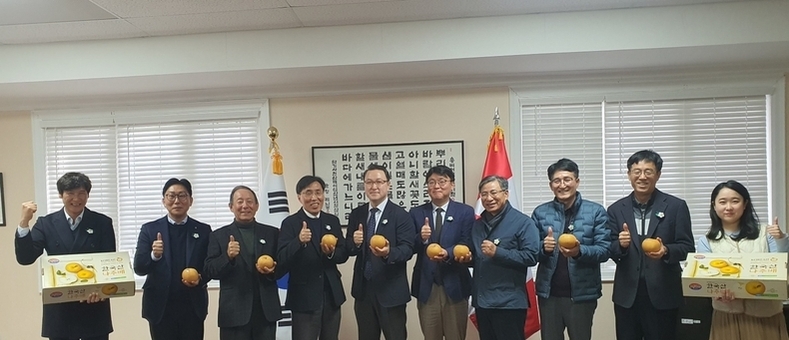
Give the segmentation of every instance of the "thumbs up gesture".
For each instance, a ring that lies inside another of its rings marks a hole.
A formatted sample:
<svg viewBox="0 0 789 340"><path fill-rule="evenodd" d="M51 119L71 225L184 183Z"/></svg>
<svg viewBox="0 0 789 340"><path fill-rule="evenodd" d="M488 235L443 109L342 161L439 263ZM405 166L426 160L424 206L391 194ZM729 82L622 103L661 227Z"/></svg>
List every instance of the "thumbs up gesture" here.
<svg viewBox="0 0 789 340"><path fill-rule="evenodd" d="M424 223L421 229L421 237L423 242L427 241L431 237L432 231L429 224L429 218L425 217Z"/></svg>
<svg viewBox="0 0 789 340"><path fill-rule="evenodd" d="M548 229L547 235L544 239L544 252L547 254L552 253L554 250L556 245L556 241L553 235L552 227L549 226Z"/></svg>
<svg viewBox="0 0 789 340"><path fill-rule="evenodd" d="M360 223L358 227L358 230L354 231L353 236L353 241L356 246L359 247L362 245L364 238L363 228L364 228L362 224Z"/></svg>
<svg viewBox="0 0 789 340"><path fill-rule="evenodd" d="M239 242L236 241L233 235L230 235L227 252L228 257L232 260L233 259L240 253L240 247Z"/></svg>
<svg viewBox="0 0 789 340"><path fill-rule="evenodd" d="M308 227L306 221L303 221L302 226L302 228L299 234L299 240L302 244L306 244L310 242L312 237L312 235L311 231Z"/></svg>
<svg viewBox="0 0 789 340"><path fill-rule="evenodd" d="M152 244L152 254L156 259L160 259L162 257L164 244L163 246L162 236L160 232L158 233L157 234L157 238Z"/></svg>
<svg viewBox="0 0 789 340"><path fill-rule="evenodd" d="M631 242L630 232L626 223L623 223L622 230L619 234L618 239L619 237L619 243L621 248L628 248Z"/></svg>
<svg viewBox="0 0 789 340"><path fill-rule="evenodd" d="M775 239L782 239L787 236L782 231L778 223L778 217L774 217L773 223L772 224L767 226L767 230L770 235Z"/></svg>

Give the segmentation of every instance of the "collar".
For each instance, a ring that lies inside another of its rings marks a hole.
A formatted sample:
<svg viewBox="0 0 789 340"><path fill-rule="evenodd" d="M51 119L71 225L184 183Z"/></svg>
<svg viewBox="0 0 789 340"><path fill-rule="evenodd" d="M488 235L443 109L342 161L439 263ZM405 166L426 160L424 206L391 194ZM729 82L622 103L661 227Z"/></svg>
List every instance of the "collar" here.
<svg viewBox="0 0 789 340"><path fill-rule="evenodd" d="M645 204L643 204L637 201L635 197L635 192L631 193L631 199L632 203L635 208L645 209L650 208L653 204L658 191L656 188L651 195L649 201Z"/></svg>
<svg viewBox="0 0 789 340"><path fill-rule="evenodd" d="M580 205L582 200L581 193L578 191L576 191L576 195L573 203L570 208L566 208L563 203L559 201L555 196L553 200L555 206L561 208L561 211L568 212L577 211Z"/></svg>
<svg viewBox="0 0 789 340"><path fill-rule="evenodd" d="M168 213L167 218L169 223L175 225L185 225L188 221L188 215L182 220L184 221L176 222Z"/></svg>
<svg viewBox="0 0 789 340"><path fill-rule="evenodd" d="M434 213L437 208L442 208L444 213L446 213L448 209L449 203L449 201L446 201L448 202L441 206L438 206L434 204L431 202L432 208L432 210Z"/></svg>
<svg viewBox="0 0 789 340"><path fill-rule="evenodd" d="M72 225L80 223L83 218L84 213L85 211L84 207L82 211L78 216L77 215L76 221L72 221L71 217L70 217L64 207L63 212L64 210L64 214L68 222Z"/></svg>
<svg viewBox="0 0 789 340"><path fill-rule="evenodd" d="M320 213L319 211L318 215L314 215L310 213L304 209L302 207L302 210L308 218L315 219L319 219L320 217Z"/></svg>
<svg viewBox="0 0 789 340"><path fill-rule="evenodd" d="M376 206L372 206L372 204L371 202L368 210L368 214L372 208L378 208L379 212L381 212L382 213L384 209L388 202L388 198L385 198L380 204Z"/></svg>

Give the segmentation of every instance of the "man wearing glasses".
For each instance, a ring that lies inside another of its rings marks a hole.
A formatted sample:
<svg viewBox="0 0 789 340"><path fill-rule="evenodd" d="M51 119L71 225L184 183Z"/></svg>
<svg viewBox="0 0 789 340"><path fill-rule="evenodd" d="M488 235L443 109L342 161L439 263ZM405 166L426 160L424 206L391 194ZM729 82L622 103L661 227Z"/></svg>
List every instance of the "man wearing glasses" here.
<svg viewBox="0 0 789 340"><path fill-rule="evenodd" d="M563 340L566 327L570 340L591 340L593 316L597 306L597 301L602 295L600 264L609 259L610 231L607 227L608 218L604 207L597 203L583 199L577 189L580 183L578 165L571 160L563 158L548 167L549 186L555 196L554 200L542 204L535 208L532 217L541 235L540 262L536 278L536 290L539 297L539 308L541 324L540 331L543 340ZM565 241L557 245L557 241L564 233L566 238L573 242Z"/></svg>
<svg viewBox="0 0 789 340"><path fill-rule="evenodd" d="M363 174L365 192L369 202L354 209L349 216L346 239L349 255L356 256L352 286L352 295L355 299L354 308L360 340L378 340L382 331L386 340L401 340L407 338L406 325L406 305L410 300L409 290L406 273L406 262L413 256L413 245L415 238L415 227L408 213L401 207L391 202L388 198L391 175L385 167L375 164L370 164ZM373 246L370 239L379 235L385 238L383 245Z"/></svg>
<svg viewBox="0 0 789 340"><path fill-rule="evenodd" d="M689 210L685 201L656 189L656 184L660 177L663 163L662 158L653 150L642 150L632 155L627 161L628 175L633 190L631 194L610 205L607 212L609 217L608 227L612 230L611 257L617 262L613 295L617 340L656 339L676 339L676 320L678 309L683 302L680 261L684 261L688 253L694 251L694 247ZM654 238L661 244L657 251L645 252L642 248L642 241L646 238Z"/></svg>
<svg viewBox="0 0 789 340"><path fill-rule="evenodd" d="M525 286L527 271L537 263L539 250L539 233L532 219L510 205L507 179L497 176L487 176L479 184L480 199L485 210L472 226L472 256L456 259L460 262L468 262L473 260L474 271L473 275L472 304L476 310L480 340L523 340L526 313L529 306Z"/></svg>
<svg viewBox="0 0 789 340"><path fill-rule="evenodd" d="M186 179L171 178L165 184L162 190L162 202L167 211L167 215L143 225L139 235L133 264L135 273L142 276L147 276L143 289L142 317L148 320L152 340L165 339L198 340L204 338L204 323L207 313L208 299L206 285L209 278L201 275L206 256L211 227L188 216L188 211L193 202L191 183ZM194 278L183 278L182 272L187 268L195 269L197 273Z"/></svg>
<svg viewBox="0 0 789 340"><path fill-rule="evenodd" d="M420 324L425 340L465 339L468 319L468 299L471 288L471 277L467 266L454 261L454 249L456 245L463 245L467 247L471 244L471 228L475 220L473 207L451 200L450 196L455 186L455 174L448 166L440 165L429 169L426 174L427 191L431 201L410 210L410 214L416 229L416 237L414 251L417 257L412 278L412 296L416 297ZM426 249L429 244L440 244L440 253L432 257L427 256Z"/></svg>

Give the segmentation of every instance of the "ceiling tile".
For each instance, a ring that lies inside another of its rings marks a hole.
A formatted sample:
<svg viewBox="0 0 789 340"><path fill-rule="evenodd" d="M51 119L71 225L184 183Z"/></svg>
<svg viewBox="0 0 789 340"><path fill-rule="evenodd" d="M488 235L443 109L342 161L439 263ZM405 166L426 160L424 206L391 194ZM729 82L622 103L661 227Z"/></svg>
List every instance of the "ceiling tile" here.
<svg viewBox="0 0 789 340"><path fill-rule="evenodd" d="M404 1L402 0L287 0L287 3L292 7L318 6L345 4L365 3L374 2L397 1Z"/></svg>
<svg viewBox="0 0 789 340"><path fill-rule="evenodd" d="M233 31L290 28L302 26L290 8L286 8L276 9L255 10L206 14L196 14L160 17L132 18L128 20L131 24L148 33L155 36L162 35L173 35L203 33Z"/></svg>
<svg viewBox="0 0 789 340"><path fill-rule="evenodd" d="M284 8L288 6L286 0L224 0L220 1L216 0L90 0L110 12L115 14L122 18L151 17L190 14L213 13L241 11L277 8Z"/></svg>
<svg viewBox="0 0 789 340"><path fill-rule="evenodd" d="M25 44L49 42L112 39L139 37L146 36L145 32L138 29L121 19L113 19L109 20L101 20L44 24L0 26L0 43L5 44Z"/></svg>
<svg viewBox="0 0 789 340"><path fill-rule="evenodd" d="M94 20L107 19L116 19L115 16L99 7L87 0L2 0L0 3L0 26L5 25L31 24L61 22Z"/></svg>

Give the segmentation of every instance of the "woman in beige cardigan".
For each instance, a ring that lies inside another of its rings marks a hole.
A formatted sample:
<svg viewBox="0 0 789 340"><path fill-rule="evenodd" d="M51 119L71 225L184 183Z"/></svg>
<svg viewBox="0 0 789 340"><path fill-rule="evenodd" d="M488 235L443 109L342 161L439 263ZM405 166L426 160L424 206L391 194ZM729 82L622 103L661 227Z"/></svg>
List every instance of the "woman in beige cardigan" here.
<svg viewBox="0 0 789 340"><path fill-rule="evenodd" d="M760 226L747 189L737 181L731 180L718 184L712 192L710 214L712 224L709 232L700 238L697 247L698 252L725 253L752 253L785 252L789 251L789 238L780 230L776 217L773 224L764 228ZM782 312L782 301L769 300L736 299L730 290L725 290L721 295L713 299L712 303L714 311L711 326L710 340L738 340L742 339L779 340L789 339L785 322Z"/></svg>

